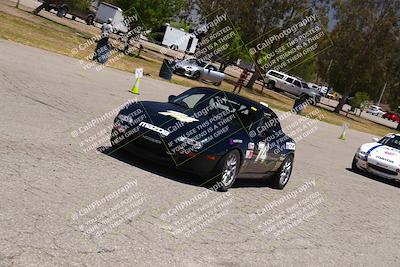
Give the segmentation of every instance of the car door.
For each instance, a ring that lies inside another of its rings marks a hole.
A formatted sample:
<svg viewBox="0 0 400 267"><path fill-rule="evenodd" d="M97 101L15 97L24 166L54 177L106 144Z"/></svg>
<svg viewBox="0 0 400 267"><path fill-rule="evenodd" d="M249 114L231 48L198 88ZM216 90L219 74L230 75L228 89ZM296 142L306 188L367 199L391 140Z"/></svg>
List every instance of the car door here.
<svg viewBox="0 0 400 267"><path fill-rule="evenodd" d="M297 96L301 95L302 91L301 82L297 80L294 80L293 82L292 91L291 93Z"/></svg>
<svg viewBox="0 0 400 267"><path fill-rule="evenodd" d="M294 87L293 83L294 79L290 77L286 77L286 78L283 82L283 87L285 88L281 88L285 91L290 92L288 93L293 93L293 87Z"/></svg>
<svg viewBox="0 0 400 267"><path fill-rule="evenodd" d="M206 80L213 82L220 82L223 80L224 76L224 74L218 71L218 69L214 66L210 64L206 66L205 66L203 70L202 69L201 79Z"/></svg>
<svg viewBox="0 0 400 267"><path fill-rule="evenodd" d="M273 118L264 117L259 123L256 127L258 134L252 138L252 142L249 143L247 149L252 151L252 157L248 161L247 165L241 176L245 178L252 178L268 176L269 172L277 170L275 169L279 161L280 156L274 143L280 127L279 123L275 117ZM270 124L275 121L275 125Z"/></svg>

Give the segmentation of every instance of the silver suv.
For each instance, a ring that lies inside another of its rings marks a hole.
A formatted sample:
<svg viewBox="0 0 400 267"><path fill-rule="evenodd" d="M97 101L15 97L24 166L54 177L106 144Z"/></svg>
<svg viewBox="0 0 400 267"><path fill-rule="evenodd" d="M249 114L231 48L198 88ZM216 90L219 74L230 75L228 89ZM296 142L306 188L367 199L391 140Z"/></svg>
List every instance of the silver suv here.
<svg viewBox="0 0 400 267"><path fill-rule="evenodd" d="M296 96L301 97L307 95L315 101L315 103L320 103L321 97L318 90L309 87L305 82L298 78L275 70L270 70L266 72L267 84L267 88L278 92L283 91L287 92Z"/></svg>

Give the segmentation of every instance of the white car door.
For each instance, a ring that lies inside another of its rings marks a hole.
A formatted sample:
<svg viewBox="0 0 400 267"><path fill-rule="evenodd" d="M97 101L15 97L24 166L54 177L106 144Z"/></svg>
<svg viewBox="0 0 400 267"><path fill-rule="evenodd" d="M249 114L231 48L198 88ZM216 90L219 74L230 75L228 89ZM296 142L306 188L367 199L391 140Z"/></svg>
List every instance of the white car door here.
<svg viewBox="0 0 400 267"><path fill-rule="evenodd" d="M302 92L301 82L297 80L294 80L293 82L293 86L291 86L292 93L291 91L291 93L297 96L300 96Z"/></svg>
<svg viewBox="0 0 400 267"><path fill-rule="evenodd" d="M290 77L287 76L282 82L282 87L281 89L290 93L293 93L293 87L294 87L293 83L292 83L294 79Z"/></svg>

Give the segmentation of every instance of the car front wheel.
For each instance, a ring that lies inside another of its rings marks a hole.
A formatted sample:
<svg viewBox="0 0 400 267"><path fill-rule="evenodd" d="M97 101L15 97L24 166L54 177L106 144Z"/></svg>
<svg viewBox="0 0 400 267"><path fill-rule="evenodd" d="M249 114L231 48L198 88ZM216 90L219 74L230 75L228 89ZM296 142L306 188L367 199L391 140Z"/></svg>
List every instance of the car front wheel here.
<svg viewBox="0 0 400 267"><path fill-rule="evenodd" d="M238 151L237 150L233 150L226 154L221 160L219 168L217 169L218 173L218 175L216 181L219 182L218 191L225 192L232 186L235 181L237 175L240 167L240 156Z"/></svg>
<svg viewBox="0 0 400 267"><path fill-rule="evenodd" d="M355 171L359 171L360 170L357 166L356 161L356 157L354 156L352 163L352 170Z"/></svg>
<svg viewBox="0 0 400 267"><path fill-rule="evenodd" d="M193 74L192 79L197 80L199 79L201 75L199 71L197 71Z"/></svg>
<svg viewBox="0 0 400 267"><path fill-rule="evenodd" d="M275 84L272 82L268 82L267 84L267 88L271 90L275 90Z"/></svg>
<svg viewBox="0 0 400 267"><path fill-rule="evenodd" d="M283 189L289 181L292 171L294 159L293 155L288 155L285 159L277 172L274 177L272 182L273 182L274 187L278 189Z"/></svg>

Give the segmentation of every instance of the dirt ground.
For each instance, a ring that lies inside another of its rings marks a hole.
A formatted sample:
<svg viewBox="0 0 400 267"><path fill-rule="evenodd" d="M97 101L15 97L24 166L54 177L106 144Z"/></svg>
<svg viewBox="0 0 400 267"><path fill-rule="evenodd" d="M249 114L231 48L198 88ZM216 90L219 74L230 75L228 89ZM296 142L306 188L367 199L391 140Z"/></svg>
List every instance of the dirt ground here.
<svg viewBox="0 0 400 267"><path fill-rule="evenodd" d="M373 136L349 130L345 141L338 139L342 128L321 122L304 120L301 133L293 132L293 124L303 118L292 116L282 121L287 133L302 136L297 143L294 171L287 187L283 190L271 189L265 181L238 180L233 188L226 193L211 192L202 186L199 178L145 161L136 159L125 153L118 153L111 156L91 150L85 152L79 144L85 140L73 135L76 130L133 99L142 100L165 101L169 95L185 91L184 87L144 77L139 97L130 93L134 79L133 74L107 68L101 71L83 70L78 60L7 41L0 40L1 59L0 64L0 155L0 266L257 266L399 266L400 221L399 184L370 176L354 173L349 169L353 155L360 144L370 141ZM108 116L95 127L94 132L112 124L113 116ZM116 212L125 220L112 221ZM121 211L129 205L127 213Z"/></svg>

